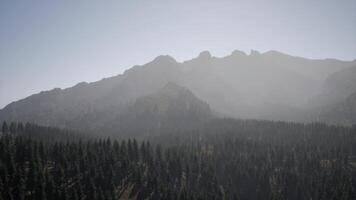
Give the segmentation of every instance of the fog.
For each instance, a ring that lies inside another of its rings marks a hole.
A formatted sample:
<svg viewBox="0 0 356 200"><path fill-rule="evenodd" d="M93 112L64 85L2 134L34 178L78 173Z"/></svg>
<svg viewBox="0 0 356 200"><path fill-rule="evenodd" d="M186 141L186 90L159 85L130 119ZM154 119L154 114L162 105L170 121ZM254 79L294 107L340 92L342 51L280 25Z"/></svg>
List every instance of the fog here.
<svg viewBox="0 0 356 200"><path fill-rule="evenodd" d="M311 2L306 0L296 1L275 0L269 1L254 0L250 1L211 0L199 1L166 1L157 0L149 2L131 1L108 1L104 3L93 1L78 1L52 2L34 1L28 2L0 1L0 75L0 109L13 101L24 98L32 94L58 87L63 88L70 87L82 81L91 82L119 74L137 64L145 64L157 56L168 54L181 62L193 58L202 51L209 50L214 56L221 57L226 56L236 49L249 53L251 48L262 52L277 50L292 55L315 59L334 58L342 60L354 60L356 53L355 1L351 0L336 1L332 0L318 0Z"/></svg>
<svg viewBox="0 0 356 200"><path fill-rule="evenodd" d="M200 101L207 103L210 107L215 117L230 117L242 119L255 119L306 122L318 121L336 124L350 125L354 123L354 111L347 108L354 105L352 97L355 93L355 78L356 61L342 61L331 59L316 60L292 56L276 51L260 52L252 50L249 54L235 49L230 55L222 57L216 57L207 51L202 52L195 58L182 62L176 61L172 56L166 55L159 56L147 64L135 66L127 70L122 74L91 83L82 82L74 86L63 90L58 88L50 91L39 93L17 102L10 104L0 111L0 120L28 121L46 125L84 129L99 129L115 121L118 116L122 116L139 99L154 94L169 83L173 83L190 91ZM159 101L154 104L160 105Z"/></svg>
<svg viewBox="0 0 356 200"><path fill-rule="evenodd" d="M0 1L0 200L127 200L234 200L238 199L255 200L299 200L324 199L356 200L356 0L249 0L182 0L178 1L168 0L116 0L94 1L82 0L40 1Z"/></svg>

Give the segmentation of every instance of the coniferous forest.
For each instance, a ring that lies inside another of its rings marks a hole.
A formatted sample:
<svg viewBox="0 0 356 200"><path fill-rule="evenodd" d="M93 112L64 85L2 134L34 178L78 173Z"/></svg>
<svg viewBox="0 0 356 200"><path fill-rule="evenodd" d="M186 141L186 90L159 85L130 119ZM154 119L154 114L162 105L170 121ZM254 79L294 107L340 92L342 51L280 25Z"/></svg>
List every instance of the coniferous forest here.
<svg viewBox="0 0 356 200"><path fill-rule="evenodd" d="M216 119L197 129L178 133L172 131L160 135L131 138L97 137L65 130L28 124L3 122L0 140L0 200L46 200L135 199L265 199L289 199L293 200L312 199L356 199L356 128L332 126L315 123L307 124L246 120Z"/></svg>
<svg viewBox="0 0 356 200"><path fill-rule="evenodd" d="M102 1L0 1L0 200L356 200L356 0L299 0L263 1L259 0L141 1L118 0Z"/></svg>

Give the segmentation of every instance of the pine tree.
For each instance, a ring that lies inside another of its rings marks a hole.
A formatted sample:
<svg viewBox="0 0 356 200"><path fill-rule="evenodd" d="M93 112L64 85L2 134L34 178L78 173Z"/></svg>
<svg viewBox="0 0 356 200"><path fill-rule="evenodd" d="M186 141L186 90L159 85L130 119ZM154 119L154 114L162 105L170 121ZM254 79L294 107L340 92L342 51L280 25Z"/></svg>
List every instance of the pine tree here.
<svg viewBox="0 0 356 200"><path fill-rule="evenodd" d="M8 126L5 120L2 125L2 133L7 134L9 130Z"/></svg>
<svg viewBox="0 0 356 200"><path fill-rule="evenodd" d="M15 134L17 133L17 125L13 122L11 122L9 129L10 133Z"/></svg>

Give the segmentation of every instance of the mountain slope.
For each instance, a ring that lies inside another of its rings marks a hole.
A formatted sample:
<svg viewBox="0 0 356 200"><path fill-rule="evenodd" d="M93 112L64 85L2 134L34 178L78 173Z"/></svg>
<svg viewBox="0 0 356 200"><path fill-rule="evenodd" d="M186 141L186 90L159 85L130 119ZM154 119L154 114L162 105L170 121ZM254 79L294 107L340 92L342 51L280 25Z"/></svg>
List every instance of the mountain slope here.
<svg viewBox="0 0 356 200"><path fill-rule="evenodd" d="M317 99L318 103L322 103L327 105L337 103L343 101L351 95L356 92L356 65L353 66L342 70L341 70L332 74L327 78L323 84L320 94Z"/></svg>
<svg viewBox="0 0 356 200"><path fill-rule="evenodd" d="M114 120L108 121L102 128L103 132L111 133L120 132L131 136L139 134L144 134L145 136L152 135L154 133L159 134L159 133L179 130L180 131L193 129L198 127L208 120L213 116L208 104L195 97L194 94L187 89L177 85L177 84L169 82L164 87L153 93L143 97L138 98L132 105L128 106L124 112L118 113Z"/></svg>
<svg viewBox="0 0 356 200"><path fill-rule="evenodd" d="M71 88L63 89L57 89L40 93L10 104L0 111L0 120L35 122L42 125L76 128L98 129L117 117L118 113L122 113L139 99L156 92L170 82L180 85L190 90L198 98L208 103L213 110L223 116L246 118L281 120L295 120L295 113L302 113L305 103L314 98L320 91L325 80L329 75L356 65L356 61L347 62L328 59L322 60L314 60L296 57L273 51L262 53L253 50L250 55L235 50L231 55L220 58L211 56L209 52L203 52L196 58L180 63L169 56L159 56L151 62L141 66L135 66L127 70L123 74L92 83L81 83Z"/></svg>
<svg viewBox="0 0 356 200"><path fill-rule="evenodd" d="M356 62L346 62L329 59L321 60L314 60L291 56L274 51L270 51L262 54L253 50L249 56L240 51L234 51L231 55L221 58L212 57L209 52L203 52L196 58L182 63L184 71L184 75L180 83L190 89L200 98L208 102L213 109L228 116L242 118L251 118L281 120L295 120L294 112L300 113L303 109L305 104L311 100L315 95L319 93L321 86L328 75L356 64Z"/></svg>
<svg viewBox="0 0 356 200"><path fill-rule="evenodd" d="M343 100L341 100L335 103L319 106L309 111L309 120L319 121L324 122L331 124L341 124L350 126L356 124L356 92L355 92Z"/></svg>
<svg viewBox="0 0 356 200"><path fill-rule="evenodd" d="M101 97L111 92L114 86L121 82L122 76L117 76L88 84L84 82L80 83L73 87L62 90L58 88L33 95L19 101L10 104L0 111L0 120L19 121L34 122L43 125L47 125L63 127L68 127L71 122L76 119L91 112L95 112L95 110L101 110L102 105L97 103Z"/></svg>
<svg viewBox="0 0 356 200"><path fill-rule="evenodd" d="M356 66L352 66L334 73L329 76L324 82L319 92L306 106L307 110L308 109L305 120L313 120L325 122L333 124L338 124L351 125L356 123Z"/></svg>

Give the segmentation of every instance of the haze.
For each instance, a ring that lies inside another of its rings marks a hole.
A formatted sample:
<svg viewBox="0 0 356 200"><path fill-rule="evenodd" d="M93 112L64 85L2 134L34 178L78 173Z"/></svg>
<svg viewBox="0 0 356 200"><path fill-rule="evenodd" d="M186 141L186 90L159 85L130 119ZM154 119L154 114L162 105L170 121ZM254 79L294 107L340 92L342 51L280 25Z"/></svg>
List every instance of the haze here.
<svg viewBox="0 0 356 200"><path fill-rule="evenodd" d="M179 61L195 57L203 50L210 50L214 56L224 56L230 54L235 48L248 52L253 49L263 52L273 49L293 55L311 58L335 58L343 60L353 60L356 56L356 1L351 0L337 1L308 1L301 1L136 1L77 1L24 1L20 2L10 1L0 1L0 109L11 102L41 91L58 87L65 88L82 81L90 82L121 73L134 65L146 63L159 55L171 55Z"/></svg>

